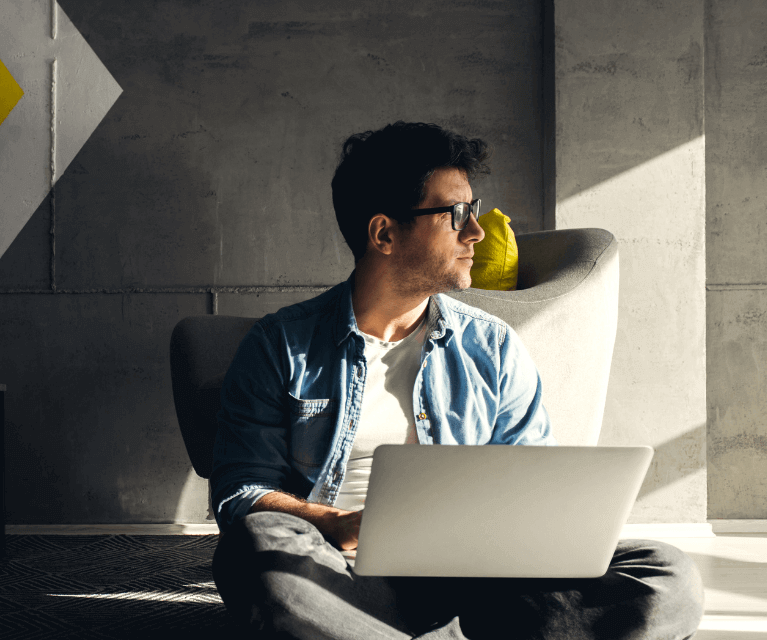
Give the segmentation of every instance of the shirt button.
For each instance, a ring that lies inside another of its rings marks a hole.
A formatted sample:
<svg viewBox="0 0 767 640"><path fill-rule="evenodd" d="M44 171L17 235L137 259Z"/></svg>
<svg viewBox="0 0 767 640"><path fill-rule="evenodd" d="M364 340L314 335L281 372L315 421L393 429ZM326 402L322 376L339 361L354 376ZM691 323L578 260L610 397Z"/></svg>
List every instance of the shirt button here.
<svg viewBox="0 0 767 640"><path fill-rule="evenodd" d="M362 367L357 367L357 377L361 378L363 374Z"/></svg>
<svg viewBox="0 0 767 640"><path fill-rule="evenodd" d="M427 419L427 415L426 414L422 412L423 413L419 413L417 417L419 420L423 420Z"/></svg>

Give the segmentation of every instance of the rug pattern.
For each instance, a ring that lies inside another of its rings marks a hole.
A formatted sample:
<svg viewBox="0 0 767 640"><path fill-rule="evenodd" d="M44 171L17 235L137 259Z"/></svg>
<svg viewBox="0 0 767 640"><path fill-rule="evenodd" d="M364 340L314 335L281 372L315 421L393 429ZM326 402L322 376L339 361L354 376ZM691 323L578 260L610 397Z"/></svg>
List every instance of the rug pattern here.
<svg viewBox="0 0 767 640"><path fill-rule="evenodd" d="M214 638L230 634L233 630L212 578L211 563L218 535L185 536L113 535L73 536L51 535L7 535L6 540L6 556L0 560L0 637L4 640L73 639L120 640L127 638Z"/></svg>

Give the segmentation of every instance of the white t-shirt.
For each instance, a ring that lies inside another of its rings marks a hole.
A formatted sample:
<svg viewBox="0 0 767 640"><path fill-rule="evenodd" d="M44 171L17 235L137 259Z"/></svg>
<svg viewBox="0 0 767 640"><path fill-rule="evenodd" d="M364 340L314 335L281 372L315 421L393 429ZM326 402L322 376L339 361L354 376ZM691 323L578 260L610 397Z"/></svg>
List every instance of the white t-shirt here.
<svg viewBox="0 0 767 640"><path fill-rule="evenodd" d="M393 444L417 443L413 398L413 391L421 360L421 354L426 328L426 317L418 328L405 338L396 342L385 342L363 333L365 340L365 356L367 363L367 374L363 395L360 418L344 479L334 506L340 509L355 511L364 508L374 449L380 444Z"/></svg>

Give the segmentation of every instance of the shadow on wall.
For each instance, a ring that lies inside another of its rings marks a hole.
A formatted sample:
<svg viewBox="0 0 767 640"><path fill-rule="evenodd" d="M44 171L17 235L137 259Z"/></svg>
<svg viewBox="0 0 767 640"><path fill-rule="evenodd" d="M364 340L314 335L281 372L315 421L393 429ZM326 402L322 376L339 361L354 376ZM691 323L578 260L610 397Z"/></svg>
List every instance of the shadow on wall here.
<svg viewBox="0 0 767 640"><path fill-rule="evenodd" d="M705 450L706 434L706 423L654 447L655 452L645 480L638 495L638 500L655 492L666 488L673 484L680 482L706 468L706 454Z"/></svg>
<svg viewBox="0 0 767 640"><path fill-rule="evenodd" d="M172 330L179 317L206 314L208 304L207 296L196 294L108 295L15 295L0 295L0 377L8 388L6 399L6 505L8 522L23 524L157 522L172 523L189 472L189 462L175 417L167 352ZM207 510L204 501L194 512L203 521Z"/></svg>
<svg viewBox="0 0 767 640"><path fill-rule="evenodd" d="M498 142L497 173L484 184L483 196L511 212L520 231L541 229L539 91L517 100L518 87L537 87L540 81L540 6L523 0L490 4L481 11L463 1L373 4L361 9L351 0L328 6L308 0L292 3L229 2L60 0L60 5L124 91L56 185L55 203L42 205L0 263L0 321L0 379L8 385L8 519L17 523L171 522L181 502L188 521L192 502L186 499L189 465L174 415L166 351L172 328L181 317L209 313L209 287L329 285L347 278L353 263L334 222L329 187L341 143L348 135L396 120L429 120ZM465 34L445 44L444 33ZM223 306L238 293L219 296ZM208 511L203 500L200 522Z"/></svg>

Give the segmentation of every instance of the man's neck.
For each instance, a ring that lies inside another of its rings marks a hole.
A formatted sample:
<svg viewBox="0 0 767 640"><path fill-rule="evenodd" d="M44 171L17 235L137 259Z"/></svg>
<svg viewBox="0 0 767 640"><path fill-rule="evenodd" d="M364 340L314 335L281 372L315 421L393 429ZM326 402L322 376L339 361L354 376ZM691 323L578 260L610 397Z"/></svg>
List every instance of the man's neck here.
<svg viewBox="0 0 767 640"><path fill-rule="evenodd" d="M403 296L390 281L386 274L361 262L357 265L352 296L353 309L359 330L366 334L387 342L394 342L405 338L420 325L427 311L429 297L421 295Z"/></svg>

